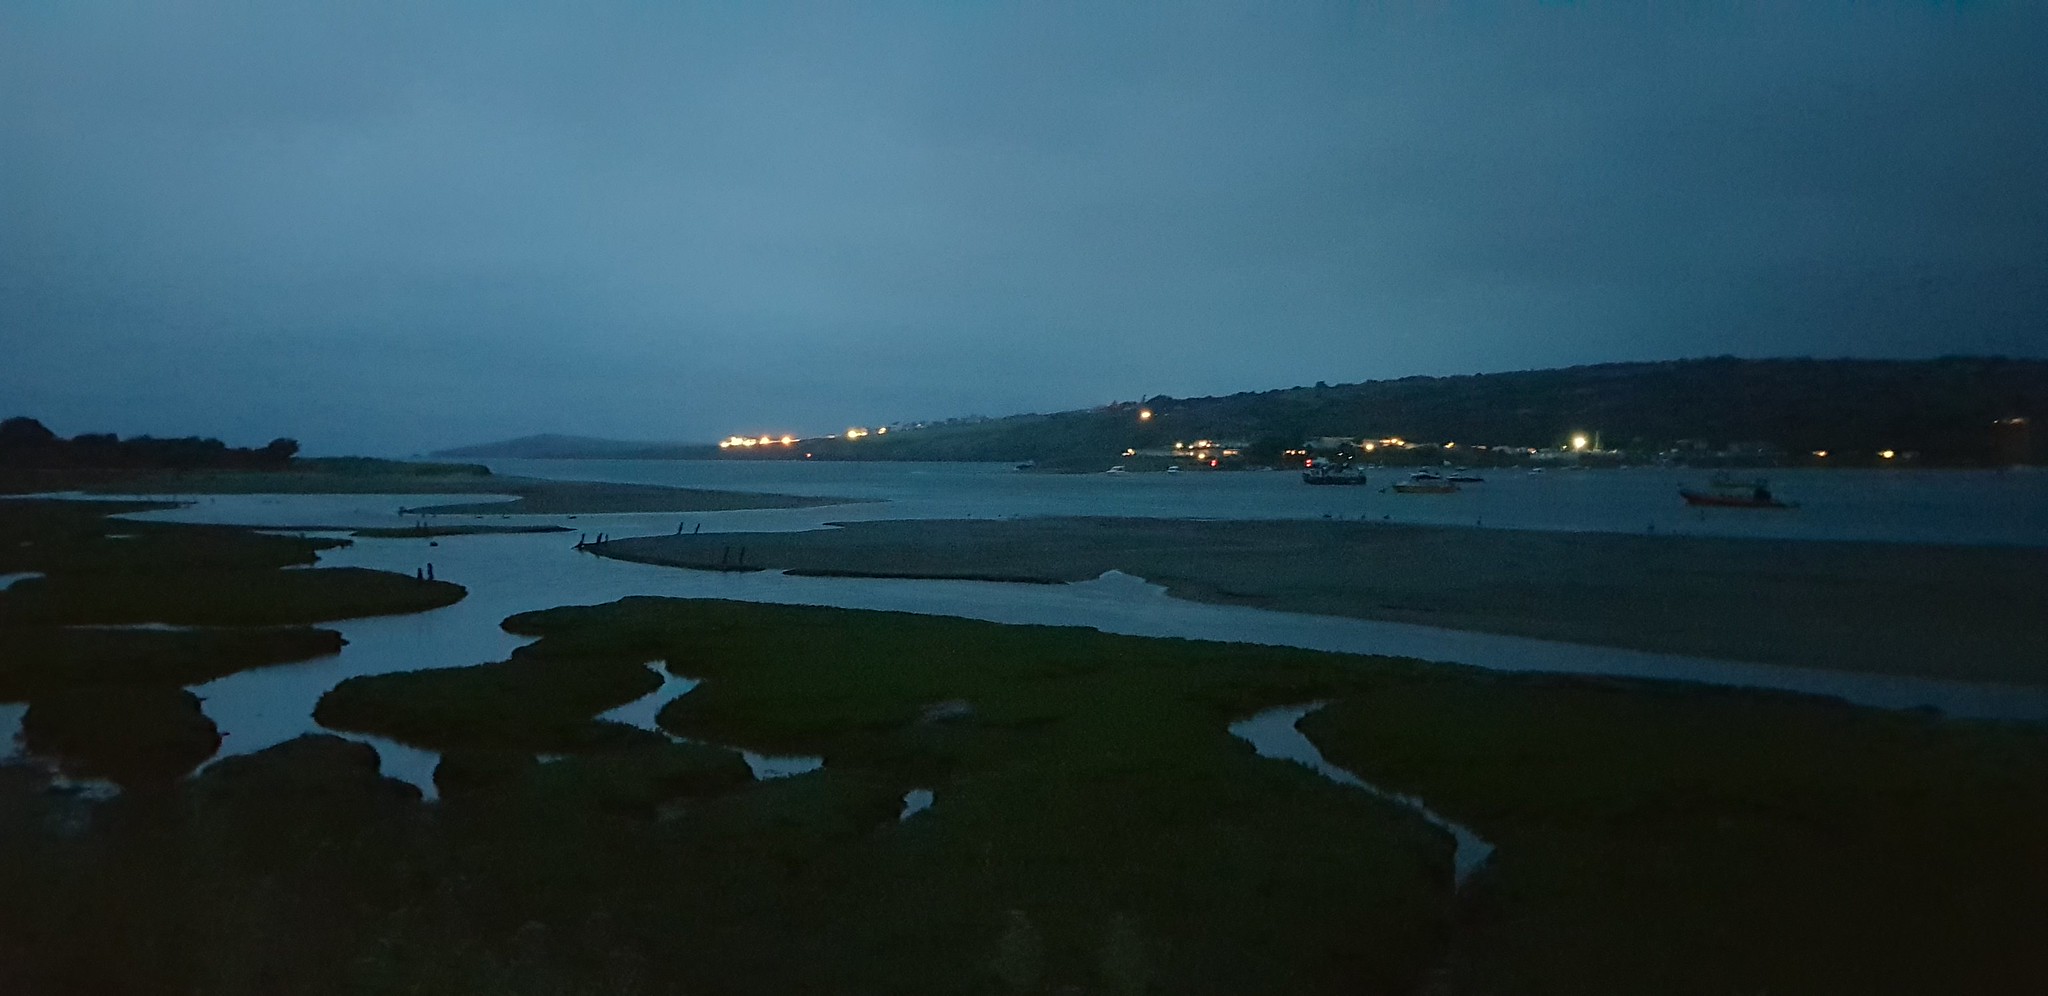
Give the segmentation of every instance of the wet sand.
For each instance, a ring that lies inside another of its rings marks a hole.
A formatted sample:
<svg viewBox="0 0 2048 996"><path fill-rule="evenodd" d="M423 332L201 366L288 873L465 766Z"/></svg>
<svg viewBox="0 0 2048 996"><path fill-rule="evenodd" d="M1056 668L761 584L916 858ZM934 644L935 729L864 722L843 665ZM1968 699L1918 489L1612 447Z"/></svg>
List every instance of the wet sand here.
<svg viewBox="0 0 2048 996"><path fill-rule="evenodd" d="M478 495L479 501L428 505L405 509L406 513L463 515L659 513L807 507L848 503L847 499L636 484L552 480L476 473L352 473L329 471L205 471L181 473L83 470L15 471L0 472L0 494L31 494L76 491L88 494L184 496L246 494L393 494Z"/></svg>
<svg viewBox="0 0 2048 996"><path fill-rule="evenodd" d="M603 556L672 566L716 569L723 562L817 574L1055 582L1086 580L1112 569L1144 577L1182 598L1287 611L1367 618L1741 661L1975 681L2048 685L2048 550L1833 542L1791 542L1468 529L1337 522L1220 522L1095 518L1045 518L1008 521L893 521L856 523L827 531L631 538L592 548Z"/></svg>

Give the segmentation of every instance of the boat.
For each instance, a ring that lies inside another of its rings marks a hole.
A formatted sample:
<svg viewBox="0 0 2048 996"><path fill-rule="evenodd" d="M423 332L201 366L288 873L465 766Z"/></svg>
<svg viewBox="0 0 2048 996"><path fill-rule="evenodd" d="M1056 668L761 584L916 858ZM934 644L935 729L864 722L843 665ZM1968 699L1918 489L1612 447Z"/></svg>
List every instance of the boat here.
<svg viewBox="0 0 2048 996"><path fill-rule="evenodd" d="M1445 479L1454 483L1483 483L1484 478L1461 468L1455 470Z"/></svg>
<svg viewBox="0 0 2048 996"><path fill-rule="evenodd" d="M1440 481L1444 480L1443 476L1428 470L1414 472L1410 476L1410 480L1423 482L1430 481Z"/></svg>
<svg viewBox="0 0 2048 996"><path fill-rule="evenodd" d="M1166 468L1166 473L1173 474L1177 474L1181 472L1181 469L1179 465L1171 465Z"/></svg>
<svg viewBox="0 0 2048 996"><path fill-rule="evenodd" d="M1317 460L1309 463L1301 476L1304 483L1312 485L1362 485L1368 482L1363 468L1352 465L1334 465L1322 460Z"/></svg>
<svg viewBox="0 0 2048 996"><path fill-rule="evenodd" d="M1391 488L1395 493L1406 494L1446 494L1457 493L1460 489L1457 484L1445 480L1438 475L1427 472L1419 472L1411 475L1407 481L1394 483Z"/></svg>
<svg viewBox="0 0 2048 996"><path fill-rule="evenodd" d="M1679 493L1688 506L1704 507L1787 509L1797 506L1778 499L1769 488L1767 480L1760 478L1745 483L1722 477L1717 477L1704 489L1679 488Z"/></svg>
<svg viewBox="0 0 2048 996"><path fill-rule="evenodd" d="M1122 465L1114 465L1104 472L1107 474L1117 474L1119 475L1127 473L1126 468Z"/></svg>

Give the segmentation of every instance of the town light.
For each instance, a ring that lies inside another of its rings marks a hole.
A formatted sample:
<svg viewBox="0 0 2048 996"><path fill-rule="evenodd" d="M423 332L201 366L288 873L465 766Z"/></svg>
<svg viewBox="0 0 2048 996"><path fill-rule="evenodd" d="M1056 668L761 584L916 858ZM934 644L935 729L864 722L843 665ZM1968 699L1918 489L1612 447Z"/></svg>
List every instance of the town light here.
<svg viewBox="0 0 2048 996"><path fill-rule="evenodd" d="M1572 437L1571 442L1572 449L1583 451L1589 446L1589 438L1583 434L1577 434Z"/></svg>
<svg viewBox="0 0 2048 996"><path fill-rule="evenodd" d="M1818 450L1812 451L1812 455L1817 458L1821 458L1823 459L1827 457L1829 451L1822 449L1824 450Z"/></svg>
<svg viewBox="0 0 2048 996"><path fill-rule="evenodd" d="M1138 416L1139 420L1144 421L1152 419L1154 413L1148 408L1144 408L1139 411Z"/></svg>
<svg viewBox="0 0 2048 996"><path fill-rule="evenodd" d="M1882 459L1889 460L1896 458L1896 451L1887 448L1886 450L1880 451L1879 455Z"/></svg>

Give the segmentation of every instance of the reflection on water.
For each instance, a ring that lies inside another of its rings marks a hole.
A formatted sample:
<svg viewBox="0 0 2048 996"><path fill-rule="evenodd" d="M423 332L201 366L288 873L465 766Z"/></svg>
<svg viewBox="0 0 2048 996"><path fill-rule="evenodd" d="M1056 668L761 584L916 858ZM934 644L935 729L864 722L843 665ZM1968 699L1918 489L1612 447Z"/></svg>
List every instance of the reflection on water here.
<svg viewBox="0 0 2048 996"><path fill-rule="evenodd" d="M1454 839L1454 874L1456 883L1462 885L1493 853L1494 847L1468 828L1442 817L1416 797L1387 791L1364 781L1351 772L1327 761L1316 746L1297 729L1301 718L1323 707L1324 703L1317 703L1269 709L1229 725L1229 732L1251 744L1259 756L1295 762L1336 783L1358 788L1413 810L1429 822L1447 831Z"/></svg>
<svg viewBox="0 0 2048 996"><path fill-rule="evenodd" d="M657 713L670 702L697 687L701 683L696 679L673 674L656 662L650 662L649 667L662 681L662 685L654 691L633 701L600 714L596 719L629 725L652 732L663 733L656 721Z"/></svg>
<svg viewBox="0 0 2048 996"><path fill-rule="evenodd" d="M936 796L931 789L917 788L907 791L903 798L903 808L898 817L899 822L906 821L915 815L931 808Z"/></svg>

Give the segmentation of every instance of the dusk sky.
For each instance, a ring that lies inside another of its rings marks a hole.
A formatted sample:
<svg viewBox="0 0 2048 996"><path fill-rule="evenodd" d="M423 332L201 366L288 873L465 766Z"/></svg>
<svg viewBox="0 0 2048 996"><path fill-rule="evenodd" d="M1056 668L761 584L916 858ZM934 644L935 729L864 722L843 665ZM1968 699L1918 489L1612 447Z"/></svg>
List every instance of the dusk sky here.
<svg viewBox="0 0 2048 996"><path fill-rule="evenodd" d="M292 434L312 452L398 455L540 431L703 442L734 432L817 433L894 420L1065 409L1158 394L1193 396L1315 383L1717 354L1921 357L1958 353L2048 356L2048 4L1687 4L1641 13L1604 5L1214 4L648 5L510 13L493 4L50 4L0 2L0 415L34 414L57 431L216 435L242 446Z"/></svg>

